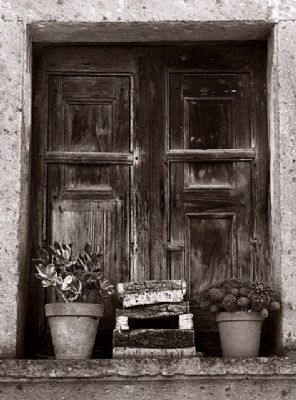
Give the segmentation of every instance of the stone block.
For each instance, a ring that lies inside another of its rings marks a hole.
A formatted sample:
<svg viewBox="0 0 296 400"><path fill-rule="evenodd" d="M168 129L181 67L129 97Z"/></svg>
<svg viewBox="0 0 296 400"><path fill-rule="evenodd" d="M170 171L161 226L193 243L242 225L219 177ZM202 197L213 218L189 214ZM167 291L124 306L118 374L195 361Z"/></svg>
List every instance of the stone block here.
<svg viewBox="0 0 296 400"><path fill-rule="evenodd" d="M23 83L25 44L25 30L22 22L5 22L1 21L0 26L1 45L0 58L1 83L0 90L0 173L1 180L0 189L0 327L0 358L7 357L15 357L18 328L18 310L22 305L22 299L19 294L19 280L21 267L26 268L26 260L20 259L20 251L26 244L26 237L20 236L22 215L27 213L22 208L22 192L23 154L26 150L22 148L23 89Z"/></svg>

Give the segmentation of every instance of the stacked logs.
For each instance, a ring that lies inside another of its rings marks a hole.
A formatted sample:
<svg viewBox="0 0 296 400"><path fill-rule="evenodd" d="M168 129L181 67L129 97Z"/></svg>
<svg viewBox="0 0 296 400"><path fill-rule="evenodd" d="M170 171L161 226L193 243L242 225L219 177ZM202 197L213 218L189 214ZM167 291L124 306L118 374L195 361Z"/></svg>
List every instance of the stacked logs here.
<svg viewBox="0 0 296 400"><path fill-rule="evenodd" d="M189 310L189 303L183 300L186 292L186 283L182 280L168 280L157 281L152 281L134 282L118 283L117 289L122 308L116 310L116 327L113 333L113 358L140 357L188 357L195 356L196 353L194 340L193 317ZM178 319L178 328L166 329L161 328L159 329L130 329L130 325L135 322L168 320L173 318Z"/></svg>

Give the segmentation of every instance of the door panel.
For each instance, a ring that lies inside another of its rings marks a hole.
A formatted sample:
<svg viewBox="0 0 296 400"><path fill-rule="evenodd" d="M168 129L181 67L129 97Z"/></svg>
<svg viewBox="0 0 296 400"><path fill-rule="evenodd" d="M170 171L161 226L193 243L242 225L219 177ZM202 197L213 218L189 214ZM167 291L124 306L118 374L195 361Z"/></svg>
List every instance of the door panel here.
<svg viewBox="0 0 296 400"><path fill-rule="evenodd" d="M61 76L51 75L49 79L49 108L51 112L49 116L49 144L48 149L52 151L61 150L65 151L92 152L129 152L131 140L130 122L131 118L130 101L130 77L124 76L94 76L90 77L80 76Z"/></svg>
<svg viewBox="0 0 296 400"><path fill-rule="evenodd" d="M235 172L233 179L234 183L232 188L214 185L187 187L184 175L187 171L186 163L170 163L170 174L169 178L170 186L169 197L170 201L169 214L169 242L182 244L182 251L170 253L169 262L172 275L176 279L186 279L189 284L189 298L195 302L199 299L198 294L219 276L219 280L235 276L244 279L249 279L253 277L253 251L252 242L254 225L252 187L252 167L251 162L237 162L234 168ZM200 279L192 279L197 275ZM196 162L197 169L200 163Z"/></svg>
<svg viewBox="0 0 296 400"><path fill-rule="evenodd" d="M249 74L231 74L215 73L209 74L177 73L169 72L168 77L169 139L169 149L221 149L250 148L251 144L251 99Z"/></svg>
<svg viewBox="0 0 296 400"><path fill-rule="evenodd" d="M32 254L41 245L48 247L54 240L65 243L72 242L75 252L82 251L85 244L89 242L103 253L103 274L112 284L138 278L149 279L150 262L147 253L149 249L149 201L147 160L149 156L147 116L142 111L146 102L148 89L146 54L148 50L135 47L90 48L65 46L37 49L38 59L35 65L35 93L34 136L36 140L33 167L36 181L40 182L42 196L37 192L39 203L32 202L39 223L34 232ZM43 303L56 300L52 291L41 289L32 276L32 327L32 352L42 354L50 341L43 310ZM116 294L110 299L104 300L105 308L104 318L99 325L101 329L113 329L117 299ZM112 331L108 335L108 354L110 354ZM36 302L34 294L42 301ZM137 260L143 260L140 267Z"/></svg>
<svg viewBox="0 0 296 400"><path fill-rule="evenodd" d="M73 242L74 250L81 251L87 242L91 242L93 246L103 252L104 260L104 274L114 285L119 279L125 280L129 279L130 259L130 195L131 189L130 166L122 164L109 164L113 152L129 156L131 140L130 76L114 76L50 75L49 79L48 148L47 156L55 155L51 152L60 151L68 157L67 162L51 164L48 165L47 222L48 239L51 244L55 240L62 242ZM95 166L89 161L85 162L81 159L74 164L75 159L89 152L99 156L105 153L105 164ZM106 303L105 317L111 319L115 304Z"/></svg>
<svg viewBox="0 0 296 400"><path fill-rule="evenodd" d="M78 182L73 180L73 174L67 174L67 169L73 166L69 165L49 165L48 172L48 224L50 243L54 240L67 243L72 242L75 250L82 250L84 245L88 242L92 243L93 247L103 253L103 274L115 285L119 280L124 281L129 279L130 262L129 257L130 225L129 166L116 165L93 167L95 171L91 171L92 166L74 166L76 170L81 167L85 174L79 174ZM112 296L113 303L108 299L105 303L105 318L112 319L116 302L115 297Z"/></svg>
<svg viewBox="0 0 296 400"><path fill-rule="evenodd" d="M244 279L270 279L271 275L268 265L267 215L268 199L266 189L268 185L266 148L267 142L265 87L265 49L259 45L256 49L227 46L205 46L154 48L151 68L153 72L151 87L159 87L157 100L152 99L153 111L160 116L152 123L157 137L162 136L153 154L159 170L152 178L156 198L166 197L164 210L161 214L156 200L153 211L158 215L158 237L162 237L167 254L163 256L163 275L172 279L185 279L188 284L188 293L197 331L206 333L210 346L215 347L212 334L217 328L213 317L200 309L200 292L213 281L233 277ZM159 244L151 241L151 256L159 254ZM261 244L260 248L256 247L257 240ZM161 82L165 83L162 90Z"/></svg>

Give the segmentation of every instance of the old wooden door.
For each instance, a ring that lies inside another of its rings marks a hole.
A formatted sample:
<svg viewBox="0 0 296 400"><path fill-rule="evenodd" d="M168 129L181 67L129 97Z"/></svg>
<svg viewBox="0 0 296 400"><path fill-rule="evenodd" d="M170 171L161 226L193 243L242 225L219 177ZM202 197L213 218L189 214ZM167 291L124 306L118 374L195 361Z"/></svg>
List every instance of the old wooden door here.
<svg viewBox="0 0 296 400"><path fill-rule="evenodd" d="M248 45L166 46L46 47L36 48L34 99L34 115L32 189L32 240L33 250L41 244L46 246L54 240L74 243L74 248L80 251L88 240L104 253L104 273L112 283L127 280L156 279L185 279L188 284L188 299L197 318L196 329L209 332L215 329L209 316L201 313L198 307L199 293L209 282L231 276L246 278L269 278L267 235L267 151L265 81L265 50L263 45ZM32 327L37 337L45 336L41 300L32 305ZM106 303L106 318L102 327L111 329L116 301L116 296ZM35 299L46 296L34 282L30 292Z"/></svg>
<svg viewBox="0 0 296 400"><path fill-rule="evenodd" d="M40 245L47 247L56 240L62 243L72 243L76 253L83 250L85 243L90 242L104 254L103 275L112 283L134 279L144 279L146 275L146 266L149 262L149 240L147 202L149 194L149 170L146 166L148 155L148 115L145 111L148 92L146 49L119 47L66 47L36 48L35 78L33 159L32 180L34 184L32 188L32 236L33 252ZM43 338L46 346L47 334L42 303L52 301L53 291L44 294L33 279L31 297L39 301L32 301L31 311L32 319L31 329L38 338L37 343ZM116 294L105 302L105 318L101 324L101 328L112 329L116 304ZM41 302L40 297L48 297Z"/></svg>
<svg viewBox="0 0 296 400"><path fill-rule="evenodd" d="M151 73L153 91L158 93L153 98L153 118L155 138L152 154L155 165L151 179L155 202L152 214L156 238L151 242L153 262L160 267L153 270L153 276L162 278L185 279L188 284L188 293L197 331L204 332L202 339L210 342L210 346L201 346L207 352L211 346L211 334L217 330L213 316L200 310L200 293L211 282L232 277L244 279L270 279L267 212L268 192L268 150L266 119L265 66L266 55L264 46L245 47L208 45L199 47L157 48L153 50ZM166 244L163 238L163 231L166 235Z"/></svg>

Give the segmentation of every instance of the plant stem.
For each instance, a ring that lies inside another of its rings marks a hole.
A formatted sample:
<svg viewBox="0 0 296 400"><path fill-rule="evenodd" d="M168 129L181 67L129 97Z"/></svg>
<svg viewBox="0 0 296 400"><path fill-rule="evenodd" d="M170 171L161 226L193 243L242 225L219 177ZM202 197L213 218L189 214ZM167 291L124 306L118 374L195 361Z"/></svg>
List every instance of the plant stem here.
<svg viewBox="0 0 296 400"><path fill-rule="evenodd" d="M69 302L61 290L56 286L55 287L56 289L66 303L70 303Z"/></svg>

